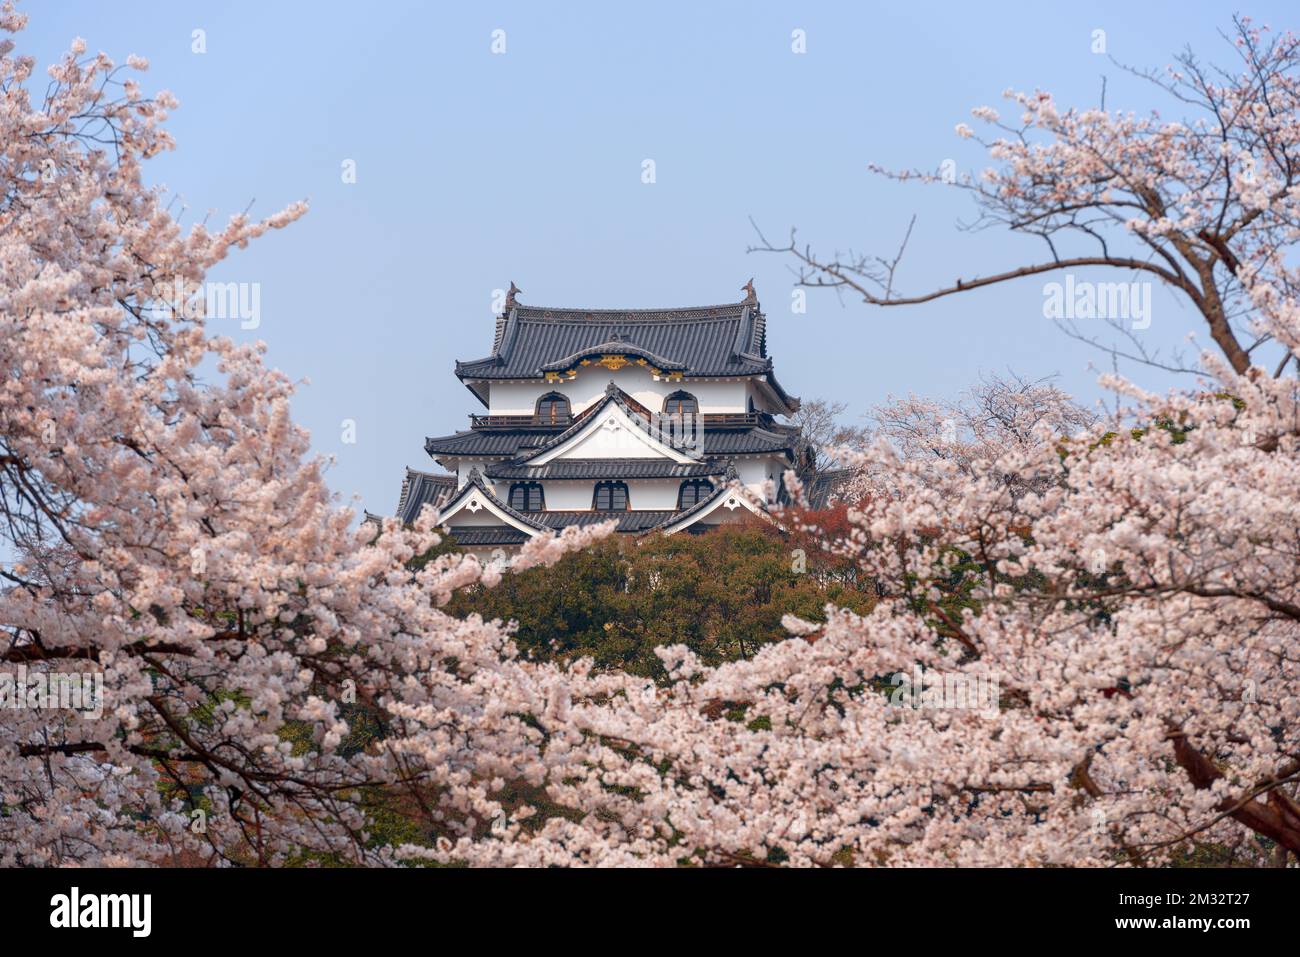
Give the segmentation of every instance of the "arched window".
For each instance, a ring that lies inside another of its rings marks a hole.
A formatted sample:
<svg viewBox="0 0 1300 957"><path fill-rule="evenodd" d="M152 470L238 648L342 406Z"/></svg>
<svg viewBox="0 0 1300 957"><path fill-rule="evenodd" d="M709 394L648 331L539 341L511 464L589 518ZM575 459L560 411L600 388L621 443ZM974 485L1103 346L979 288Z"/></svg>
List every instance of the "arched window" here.
<svg viewBox="0 0 1300 957"><path fill-rule="evenodd" d="M676 391L665 398L663 412L667 415L697 414L699 410L697 398L686 391Z"/></svg>
<svg viewBox="0 0 1300 957"><path fill-rule="evenodd" d="M551 392L540 397L537 403L535 417L542 424L563 424L568 422L571 417L570 403L566 396L557 392Z"/></svg>
<svg viewBox="0 0 1300 957"><path fill-rule="evenodd" d="M701 479L682 481L679 493L678 509L684 509L689 508L706 499L713 492L713 486L709 481Z"/></svg>
<svg viewBox="0 0 1300 957"><path fill-rule="evenodd" d="M623 482L607 482L596 482L593 500L593 511L624 511L628 509L628 486Z"/></svg>
<svg viewBox="0 0 1300 957"><path fill-rule="evenodd" d="M539 511L545 509L542 484L535 482L519 482L511 485L508 503L511 508L519 511Z"/></svg>

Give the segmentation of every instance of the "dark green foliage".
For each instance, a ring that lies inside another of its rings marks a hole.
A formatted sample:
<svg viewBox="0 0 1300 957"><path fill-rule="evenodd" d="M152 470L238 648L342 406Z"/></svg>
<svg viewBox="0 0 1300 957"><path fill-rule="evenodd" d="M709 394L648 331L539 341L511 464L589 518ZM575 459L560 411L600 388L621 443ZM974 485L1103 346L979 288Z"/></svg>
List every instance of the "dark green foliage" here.
<svg viewBox="0 0 1300 957"><path fill-rule="evenodd" d="M518 622L515 639L523 652L537 658L590 656L602 667L618 668L640 675L662 678L665 672L652 650L659 645L686 644L708 665L750 656L764 644L789 637L780 622L785 613L822 621L826 603L865 612L871 604L865 593L842 584L823 580L814 557L798 563L788 542L769 528L746 525L719 529L702 535L612 537L594 547L568 556L555 565L506 576L495 588L473 587L455 595L445 610L458 617L475 611L487 618Z"/></svg>

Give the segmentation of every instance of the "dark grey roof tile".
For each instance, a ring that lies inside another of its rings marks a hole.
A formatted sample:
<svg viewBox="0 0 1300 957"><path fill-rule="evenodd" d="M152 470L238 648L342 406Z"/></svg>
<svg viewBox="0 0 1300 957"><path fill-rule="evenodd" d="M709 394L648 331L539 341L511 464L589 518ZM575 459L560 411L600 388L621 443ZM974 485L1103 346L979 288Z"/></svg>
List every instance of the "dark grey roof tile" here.
<svg viewBox="0 0 1300 957"><path fill-rule="evenodd" d="M672 371L684 371L688 368L685 363L658 355L630 341L621 338L607 341L591 347L586 347L561 359L543 364L540 368L541 372L567 370L578 365L590 363L596 357L607 355L616 355L631 356L635 359L642 359L647 364L661 370Z"/></svg>
<svg viewBox="0 0 1300 957"><path fill-rule="evenodd" d="M557 459L542 466L531 466L512 463L502 463L488 466L483 470L488 478L502 480L579 479L630 479L703 477L722 474L727 466L719 463L679 463L666 459L611 458L607 459Z"/></svg>
<svg viewBox="0 0 1300 957"><path fill-rule="evenodd" d="M395 515L405 523L410 523L417 517L422 506L428 504L437 507L447 500L457 487L457 477L452 474L440 474L423 472L407 468Z"/></svg>
<svg viewBox="0 0 1300 957"><path fill-rule="evenodd" d="M790 433L769 431L761 426L735 429L706 429L704 433L704 451L706 456L784 451L792 451L795 444L795 436Z"/></svg>
<svg viewBox="0 0 1300 957"><path fill-rule="evenodd" d="M463 379L529 378L542 376L544 369L566 357L572 362L608 349L612 342L623 344L625 353L661 357L663 362L685 368L687 376L756 375L772 369L766 350L764 323L753 303L742 302L713 306L658 310L599 310L565 309L517 305L507 318L490 357L456 363L456 374Z"/></svg>
<svg viewBox="0 0 1300 957"><path fill-rule="evenodd" d="M549 433L530 430L493 429L477 431L463 431L450 436L430 438L426 440L425 450L435 458L442 456L498 456L512 458L540 447L549 439L560 434L563 429L552 429ZM792 433L775 432L761 427L749 427L720 429L706 428L704 432L704 456L747 454L793 450L796 440Z"/></svg>
<svg viewBox="0 0 1300 957"><path fill-rule="evenodd" d="M619 512L575 511L554 510L550 511L530 513L531 517L553 528L560 529L573 525L586 525L597 524L614 519L618 521L617 532L637 532L649 530L664 524L680 513L675 510L634 510Z"/></svg>
<svg viewBox="0 0 1300 957"><path fill-rule="evenodd" d="M563 431L564 427L541 430L527 428L513 429L471 430L461 431L449 436L426 438L425 449L431 456L450 455L481 455L514 457L520 450L542 445L549 439Z"/></svg>
<svg viewBox="0 0 1300 957"><path fill-rule="evenodd" d="M836 503L839 495L855 475L854 470L845 468L820 472L814 475L805 485L803 491L809 508L818 510L826 508Z"/></svg>
<svg viewBox="0 0 1300 957"><path fill-rule="evenodd" d="M460 546L516 545L525 543L530 536L526 533L509 526L467 526L447 530Z"/></svg>

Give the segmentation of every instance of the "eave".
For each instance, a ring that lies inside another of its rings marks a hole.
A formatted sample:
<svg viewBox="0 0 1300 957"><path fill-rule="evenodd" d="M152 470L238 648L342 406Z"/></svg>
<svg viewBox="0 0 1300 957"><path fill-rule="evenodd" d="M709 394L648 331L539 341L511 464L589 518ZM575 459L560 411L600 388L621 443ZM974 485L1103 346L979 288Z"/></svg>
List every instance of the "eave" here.
<svg viewBox="0 0 1300 957"><path fill-rule="evenodd" d="M460 512L467 510L473 513L485 508L503 523L531 536L543 531L549 531L546 526L519 512L500 500L486 483L480 471L476 468L471 471L465 484L439 511L439 522L444 523Z"/></svg>
<svg viewBox="0 0 1300 957"><path fill-rule="evenodd" d="M699 522L720 508L725 507L733 510L742 507L776 526L781 527L752 492L738 480L734 479L720 486L708 497L691 508L681 512L670 521L659 527L659 531L667 536L683 530Z"/></svg>

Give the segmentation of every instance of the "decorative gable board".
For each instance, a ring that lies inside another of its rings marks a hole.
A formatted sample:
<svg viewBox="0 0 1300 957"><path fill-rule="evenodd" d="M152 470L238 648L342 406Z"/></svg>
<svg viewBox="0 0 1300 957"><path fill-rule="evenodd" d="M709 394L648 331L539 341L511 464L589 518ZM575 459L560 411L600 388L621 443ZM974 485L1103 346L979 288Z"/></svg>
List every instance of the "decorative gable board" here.
<svg viewBox="0 0 1300 957"><path fill-rule="evenodd" d="M681 517L662 526L663 534L672 534L698 523L709 525L738 521L750 514L757 515L776 525L773 518L751 492L738 482L718 489L712 497L696 508L690 510Z"/></svg>
<svg viewBox="0 0 1300 957"><path fill-rule="evenodd" d="M650 435L645 426L630 416L616 403L609 403L606 407L595 412L579 431L558 446L527 460L528 464L541 465L560 457L580 459L617 458L663 458L682 463L698 461L696 457L674 448Z"/></svg>
<svg viewBox="0 0 1300 957"><path fill-rule="evenodd" d="M440 523L453 527L495 526L507 525L532 535L537 533L537 529L518 519L482 490L477 484L472 483L463 487L454 499L448 504L440 515Z"/></svg>

